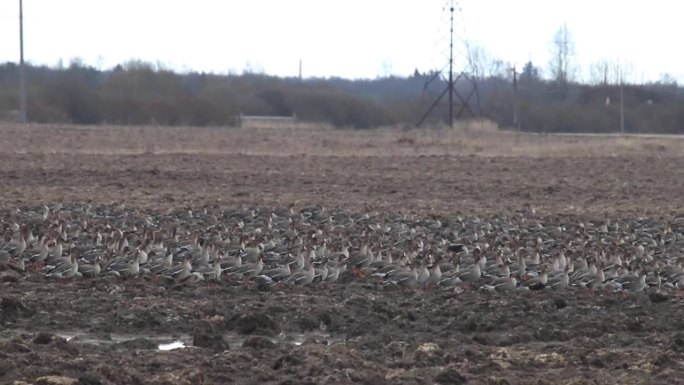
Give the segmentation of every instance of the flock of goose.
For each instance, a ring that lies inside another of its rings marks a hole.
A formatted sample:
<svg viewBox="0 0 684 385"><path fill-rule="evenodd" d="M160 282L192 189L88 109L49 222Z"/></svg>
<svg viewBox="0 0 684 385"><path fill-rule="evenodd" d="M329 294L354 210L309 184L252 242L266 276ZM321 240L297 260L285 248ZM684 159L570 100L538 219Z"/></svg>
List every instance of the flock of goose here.
<svg viewBox="0 0 684 385"><path fill-rule="evenodd" d="M0 264L24 274L42 274L49 279L83 279L101 277L128 279L143 275L168 282L221 281L237 285L314 285L337 284L358 280L371 280L386 285L422 288L454 287L486 291L583 289L612 291L675 290L684 288L684 217L663 219L639 218L582 222L539 217L531 210L486 218L457 216L421 218L409 215L372 212L357 214L340 209L328 210L321 206L297 209L293 207L275 209L258 207L229 209L208 206L198 210L184 209L162 213L145 213L119 206L61 205L0 210Z"/></svg>

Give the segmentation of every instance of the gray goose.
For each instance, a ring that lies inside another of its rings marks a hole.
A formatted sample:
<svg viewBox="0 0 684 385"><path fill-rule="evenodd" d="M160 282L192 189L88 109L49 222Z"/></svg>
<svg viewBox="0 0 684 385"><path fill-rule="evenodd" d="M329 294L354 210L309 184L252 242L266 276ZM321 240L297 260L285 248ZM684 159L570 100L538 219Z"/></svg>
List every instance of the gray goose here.
<svg viewBox="0 0 684 385"><path fill-rule="evenodd" d="M99 276L101 272L101 267L100 263L102 258L98 256L93 264L78 264L78 271L82 277L89 278L93 278Z"/></svg>
<svg viewBox="0 0 684 385"><path fill-rule="evenodd" d="M297 286L306 286L310 285L313 281L315 276L315 271L312 263L307 263L308 267L304 270L293 274L285 280L285 283Z"/></svg>
<svg viewBox="0 0 684 385"><path fill-rule="evenodd" d="M388 283L403 287L412 287L416 285L418 280L418 274L415 268L409 267L405 267L400 270L396 271L389 275L385 278L385 282Z"/></svg>
<svg viewBox="0 0 684 385"><path fill-rule="evenodd" d="M78 261L74 255L69 255L69 261L64 261L52 268L47 272L46 277L51 278L71 278L75 276L78 272Z"/></svg>

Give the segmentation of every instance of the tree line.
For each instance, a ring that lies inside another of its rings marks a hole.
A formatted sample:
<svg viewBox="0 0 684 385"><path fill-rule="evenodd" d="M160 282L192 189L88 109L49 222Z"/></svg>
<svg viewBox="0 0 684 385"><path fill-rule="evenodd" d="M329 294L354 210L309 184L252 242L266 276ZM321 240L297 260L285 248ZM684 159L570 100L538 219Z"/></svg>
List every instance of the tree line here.
<svg viewBox="0 0 684 385"><path fill-rule="evenodd" d="M282 78L258 73L228 74L178 73L151 63L132 61L107 70L99 70L74 59L68 66L52 67L28 65L26 70L29 121L44 123L147 125L234 126L240 115L296 116L298 120L331 124L336 127L368 128L390 125L413 126L446 87L445 78L436 72L415 72L412 76L354 80L337 78L317 79ZM472 75L478 91L473 107L479 116L495 121L500 127L538 132L619 132L622 111L625 132L684 133L684 92L673 79L643 84L632 84L623 81L606 67L596 66L597 81L582 84L569 76L567 64L557 63L558 77L548 79L541 76L541 69L530 62L514 74L508 66L496 61L481 60ZM0 120L15 120L18 101L18 65L11 63L0 64ZM427 124L446 121L448 106L440 104L429 117Z"/></svg>

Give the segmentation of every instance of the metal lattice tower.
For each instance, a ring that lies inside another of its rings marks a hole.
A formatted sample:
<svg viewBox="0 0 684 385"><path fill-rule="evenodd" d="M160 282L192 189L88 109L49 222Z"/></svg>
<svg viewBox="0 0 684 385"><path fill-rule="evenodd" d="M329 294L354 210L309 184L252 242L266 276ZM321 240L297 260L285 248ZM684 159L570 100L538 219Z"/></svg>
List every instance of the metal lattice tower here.
<svg viewBox="0 0 684 385"><path fill-rule="evenodd" d="M476 83L472 77L463 71L454 77L454 2L451 0L449 9L450 15L450 36L449 49L448 72L445 77L441 70L437 72L426 81L423 91L423 95L428 90L429 84L438 79L446 81L447 84L445 88L421 118L417 124L418 127L423 123L438 105L445 104L441 102L445 95L448 95L448 122L451 128L453 125L454 117L459 118L466 112L473 118L479 117L480 109L479 95ZM454 115L454 110L456 110L456 114Z"/></svg>

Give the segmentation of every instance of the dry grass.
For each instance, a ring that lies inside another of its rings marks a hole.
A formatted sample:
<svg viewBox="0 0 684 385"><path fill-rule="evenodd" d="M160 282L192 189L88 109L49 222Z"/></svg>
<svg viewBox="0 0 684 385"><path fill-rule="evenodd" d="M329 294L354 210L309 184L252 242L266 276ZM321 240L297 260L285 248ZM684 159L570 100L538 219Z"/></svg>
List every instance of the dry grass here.
<svg viewBox="0 0 684 385"><path fill-rule="evenodd" d="M222 128L89 126L0 124L0 134L4 138L0 143L0 152L21 154L54 154L67 153L115 155L130 154L165 154L172 153L278 155L299 154L341 156L401 156L454 155L546 157L643 155L684 156L684 138L676 136L544 135L500 131L490 122L460 124L455 127L403 128L396 127L373 130L335 130L325 127L302 125L292 128Z"/></svg>

